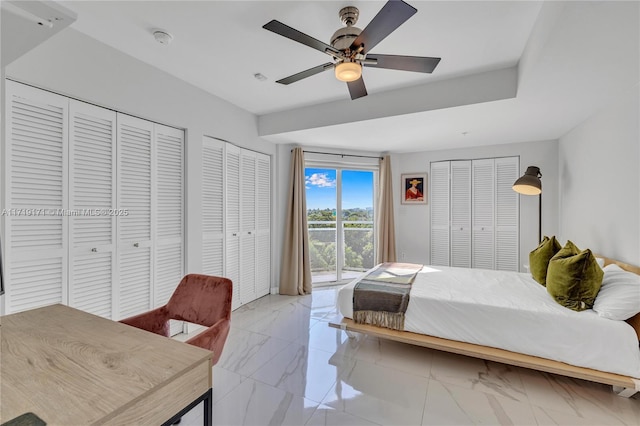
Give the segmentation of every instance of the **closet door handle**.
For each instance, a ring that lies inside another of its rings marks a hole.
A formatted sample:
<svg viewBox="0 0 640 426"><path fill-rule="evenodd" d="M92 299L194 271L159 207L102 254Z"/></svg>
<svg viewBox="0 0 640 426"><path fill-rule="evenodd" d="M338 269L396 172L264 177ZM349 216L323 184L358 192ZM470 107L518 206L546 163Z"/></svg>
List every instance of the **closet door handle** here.
<svg viewBox="0 0 640 426"><path fill-rule="evenodd" d="M138 246L139 248L139 243L134 243L133 246L137 248Z"/></svg>
<svg viewBox="0 0 640 426"><path fill-rule="evenodd" d="M91 248L91 252L95 252L94 253L98 251L98 249L96 248Z"/></svg>
<svg viewBox="0 0 640 426"><path fill-rule="evenodd" d="M237 233L233 233L232 236L235 236L233 237L237 236Z"/></svg>

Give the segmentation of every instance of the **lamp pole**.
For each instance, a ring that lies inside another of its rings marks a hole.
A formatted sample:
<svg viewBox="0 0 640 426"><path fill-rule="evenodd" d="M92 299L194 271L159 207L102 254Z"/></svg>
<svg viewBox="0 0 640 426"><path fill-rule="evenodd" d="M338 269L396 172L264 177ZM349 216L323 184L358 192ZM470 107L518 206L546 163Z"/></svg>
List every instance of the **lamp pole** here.
<svg viewBox="0 0 640 426"><path fill-rule="evenodd" d="M542 224L542 192L540 192L539 197L539 217L538 236L538 240L540 244L542 241L542 230L541 232Z"/></svg>

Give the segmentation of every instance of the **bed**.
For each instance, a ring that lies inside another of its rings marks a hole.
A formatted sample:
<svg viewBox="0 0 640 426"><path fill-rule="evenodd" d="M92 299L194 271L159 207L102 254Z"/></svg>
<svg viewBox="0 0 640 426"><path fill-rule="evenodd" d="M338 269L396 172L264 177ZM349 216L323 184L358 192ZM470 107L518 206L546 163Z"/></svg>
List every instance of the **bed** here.
<svg viewBox="0 0 640 426"><path fill-rule="evenodd" d="M353 290L361 277L339 289L337 304L343 319L329 325L349 332L354 331L379 337L504 363L611 385L619 395L629 397L640 390L640 314L626 321L617 321L602 317L592 310L576 312L557 304L547 293L545 288L534 281L528 273L520 273L474 269L425 266L418 273L411 288L410 299L405 315L404 332L353 322ZM605 264L615 263L626 270L640 275L639 268L605 258Z"/></svg>

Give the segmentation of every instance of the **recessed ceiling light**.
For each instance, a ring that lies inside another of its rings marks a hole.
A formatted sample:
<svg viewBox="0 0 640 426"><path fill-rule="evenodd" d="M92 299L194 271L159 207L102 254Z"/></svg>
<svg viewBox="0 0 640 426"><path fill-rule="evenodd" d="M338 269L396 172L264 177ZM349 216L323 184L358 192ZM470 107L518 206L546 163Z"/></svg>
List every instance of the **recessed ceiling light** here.
<svg viewBox="0 0 640 426"><path fill-rule="evenodd" d="M262 82L267 80L267 77L264 75L260 73L255 73L254 76L257 80Z"/></svg>
<svg viewBox="0 0 640 426"><path fill-rule="evenodd" d="M165 45L169 45L172 41L173 40L173 36L169 33L165 31L161 30L157 30L153 32L153 35L156 41L161 44Z"/></svg>

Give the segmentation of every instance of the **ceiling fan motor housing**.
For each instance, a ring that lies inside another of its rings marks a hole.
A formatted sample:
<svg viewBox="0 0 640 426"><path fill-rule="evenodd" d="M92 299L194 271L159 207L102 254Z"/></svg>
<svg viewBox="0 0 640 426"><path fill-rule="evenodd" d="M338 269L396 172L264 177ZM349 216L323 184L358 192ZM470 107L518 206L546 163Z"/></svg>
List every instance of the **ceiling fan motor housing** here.
<svg viewBox="0 0 640 426"><path fill-rule="evenodd" d="M341 28L335 32L331 38L331 45L337 49L343 51L349 48L362 30L359 28L350 26Z"/></svg>
<svg viewBox="0 0 640 426"><path fill-rule="evenodd" d="M339 50L345 51L351 46L353 42L362 31L361 29L353 26L357 21L359 16L359 10L355 7L349 6L341 9L339 13L340 19L347 26L337 30L331 37L331 45Z"/></svg>

